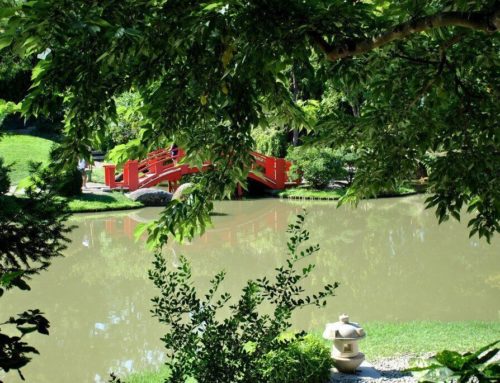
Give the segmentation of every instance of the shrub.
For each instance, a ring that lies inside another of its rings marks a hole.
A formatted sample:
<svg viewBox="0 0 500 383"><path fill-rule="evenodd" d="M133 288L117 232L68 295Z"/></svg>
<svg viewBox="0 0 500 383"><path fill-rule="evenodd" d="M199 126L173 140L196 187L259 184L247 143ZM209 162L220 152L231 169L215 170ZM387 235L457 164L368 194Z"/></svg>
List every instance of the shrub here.
<svg viewBox="0 0 500 383"><path fill-rule="evenodd" d="M0 195L8 193L10 186L10 181L9 172L12 165L4 165L4 160L1 156L0 159Z"/></svg>
<svg viewBox="0 0 500 383"><path fill-rule="evenodd" d="M81 172L77 169L75 164L73 169L66 170L62 171L57 179L55 186L55 190L58 194L62 196L69 197L79 195L82 193L82 176Z"/></svg>
<svg viewBox="0 0 500 383"><path fill-rule="evenodd" d="M300 147L290 149L287 158L293 163L290 172L291 179L296 179L302 176L313 188L320 189L326 188L332 179L341 179L345 178L347 174L340 156L334 150L329 148Z"/></svg>
<svg viewBox="0 0 500 383"><path fill-rule="evenodd" d="M333 365L329 349L321 339L316 336L310 334L298 339L285 339L286 346L275 351L271 351L263 356L261 364L263 375L267 382L272 383L323 383L328 381L330 376L330 370Z"/></svg>
<svg viewBox="0 0 500 383"><path fill-rule="evenodd" d="M54 144L49 155L50 159L50 163L47 168L43 171L46 181L54 192L60 196L69 197L79 195L81 194L82 182L82 177L81 173L77 168L77 164L75 163L63 168L59 165L60 151L58 146Z"/></svg>
<svg viewBox="0 0 500 383"><path fill-rule="evenodd" d="M309 233L303 228L304 216L298 216L297 222L289 226L288 257L284 266L276 268L274 278L263 278L247 282L239 299L228 305L231 298L229 294L223 293L219 295L218 290L224 279L224 272L218 274L212 279L209 291L201 295L193 285L190 266L185 258L181 258L181 265L175 270L169 271L166 259L158 251L150 277L162 294L153 299L154 307L153 312L160 322L169 326L169 331L163 338L168 354L167 365L171 372L168 383L184 383L188 381L195 381L199 383L264 383L268 381L261 366L265 356L274 351L278 353L288 348L288 344L277 338L290 327L290 319L293 311L309 305L324 306L328 297L332 296L338 284L326 285L323 290L311 296L305 295L302 284L314 268L312 264L300 265L302 261L319 250L318 246L302 246L309 238ZM260 311L262 303L272 310L270 314L262 314Z"/></svg>

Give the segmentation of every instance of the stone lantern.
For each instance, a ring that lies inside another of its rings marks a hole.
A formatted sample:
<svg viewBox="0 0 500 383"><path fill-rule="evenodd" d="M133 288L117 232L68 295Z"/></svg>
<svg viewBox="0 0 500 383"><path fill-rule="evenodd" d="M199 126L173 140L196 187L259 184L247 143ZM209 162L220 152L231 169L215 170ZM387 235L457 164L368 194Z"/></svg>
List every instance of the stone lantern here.
<svg viewBox="0 0 500 383"><path fill-rule="evenodd" d="M364 361L365 355L359 351L358 345L358 341L366 337L366 332L360 327L358 323L353 322L349 322L349 318L347 314L343 314L339 317L339 321L334 323L328 323L323 334L323 338L333 341L332 353L331 354L335 366L340 372L349 373L355 373L357 368Z"/></svg>

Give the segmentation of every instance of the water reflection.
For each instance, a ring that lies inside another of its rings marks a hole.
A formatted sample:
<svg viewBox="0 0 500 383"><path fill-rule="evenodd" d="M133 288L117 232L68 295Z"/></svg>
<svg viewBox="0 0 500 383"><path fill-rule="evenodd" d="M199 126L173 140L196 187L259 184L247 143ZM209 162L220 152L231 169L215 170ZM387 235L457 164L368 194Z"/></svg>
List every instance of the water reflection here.
<svg viewBox="0 0 500 383"><path fill-rule="evenodd" d="M403 321L410 320L499 320L500 264L500 242L495 238L492 246L476 239L469 239L465 224L451 222L438 227L433 212L424 210L420 196L411 198L365 201L356 209L335 207L332 203L304 203L270 200L227 202L216 204L215 226L203 236L184 246L170 244L165 251L170 263L175 266L181 253L192 261L196 283L201 287L206 287L210 278L222 268L229 272L224 287L236 296L248 278L271 274L284 258L287 226L305 206L308 211L307 223L313 241L321 244L321 251L314 260L317 265L307 289L316 290L326 283L341 282L337 297L332 299L327 310L307 309L294 317L294 326L305 329L317 329L344 310L363 323L373 320ZM133 234L137 224L149 221L157 216L159 209L144 209L137 211L111 214L77 215L72 220L79 227L72 234L72 243L65 253L66 257L55 262L48 272L36 278L29 293L15 292L2 299L1 316L35 307L42 309L52 322L50 337L33 336L30 341L43 353L24 371L30 382L106 382L110 371L125 373L159 364L164 356L160 338L164 330L150 315L150 299L155 293L146 275L152 258L142 242L135 243Z"/></svg>

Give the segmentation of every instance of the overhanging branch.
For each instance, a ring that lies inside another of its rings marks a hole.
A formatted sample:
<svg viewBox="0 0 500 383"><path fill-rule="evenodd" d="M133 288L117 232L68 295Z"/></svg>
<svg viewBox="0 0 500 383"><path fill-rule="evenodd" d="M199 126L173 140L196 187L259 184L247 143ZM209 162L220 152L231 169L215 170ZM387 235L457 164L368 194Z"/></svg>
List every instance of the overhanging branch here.
<svg viewBox="0 0 500 383"><path fill-rule="evenodd" d="M497 32L500 28L500 10L498 9L492 12L473 12L469 13L455 12L445 12L438 14L419 18L400 24L386 32L370 39L348 42L341 45L331 45L317 32L310 32L309 35L312 40L325 54L328 60L333 61L362 54L373 50L396 40L400 40L414 34L437 28L453 26L457 26L484 32L489 34Z"/></svg>

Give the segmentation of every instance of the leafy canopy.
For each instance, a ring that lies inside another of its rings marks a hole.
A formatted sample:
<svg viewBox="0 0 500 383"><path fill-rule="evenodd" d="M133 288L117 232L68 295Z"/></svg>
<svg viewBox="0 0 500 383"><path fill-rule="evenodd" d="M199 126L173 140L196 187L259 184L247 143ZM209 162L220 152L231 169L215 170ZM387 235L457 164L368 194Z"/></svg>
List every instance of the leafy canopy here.
<svg viewBox="0 0 500 383"><path fill-rule="evenodd" d="M498 65L500 12L497 0L459 1L439 0L423 1L263 0L209 0L202 2L191 0L125 0L121 1L47 0L16 2L3 0L1 16L7 19L0 41L0 45L28 57L37 57L30 94L22 103L25 114L51 114L63 96L67 140L63 146L68 158L84 155L97 137L102 141L106 126L116 118L115 96L131 90L138 92L144 102L140 109L144 117L140 137L121 149L128 155L136 157L153 148L175 142L189 153L188 161L198 164L205 160L212 161L216 172L197 189L204 200L230 195L238 182L243 182L251 159L248 153L252 145L251 130L267 124L270 111L297 126L310 124L303 110L296 105L290 91L289 71L292 66L303 68L303 77L310 73L328 89L342 91L351 107L334 108L314 126L322 141L359 148L363 170L357 174L350 196L365 196L390 187L409 174L427 153L435 153L430 180L432 194L428 206L435 206L440 222L451 216L459 218L462 207L467 205L472 213L471 232L488 238L500 229L499 146ZM164 224L164 232L175 232L175 226ZM188 221L191 213L182 218Z"/></svg>

